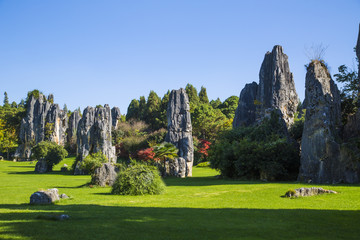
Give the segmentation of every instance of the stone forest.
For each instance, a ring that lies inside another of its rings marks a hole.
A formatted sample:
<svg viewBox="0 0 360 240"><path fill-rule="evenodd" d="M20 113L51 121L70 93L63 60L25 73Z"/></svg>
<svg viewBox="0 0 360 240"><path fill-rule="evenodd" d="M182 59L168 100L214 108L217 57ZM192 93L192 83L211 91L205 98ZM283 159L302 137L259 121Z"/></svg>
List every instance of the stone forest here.
<svg viewBox="0 0 360 240"><path fill-rule="evenodd" d="M180 226L195 219L202 229L207 229L209 225L216 225L211 218L212 213L219 218L225 213L226 222L231 222L234 216L245 215L247 220L233 223L238 226L243 225L257 215L270 227L274 218L293 223L289 230L298 225L295 220L308 221L307 214L318 223L328 219L336 230L337 223L333 214L347 222L339 233L331 232L336 239L354 239L346 235L353 232L346 227L349 222L359 222L359 211L349 211L358 199L353 200L350 195L354 195L360 183L360 127L359 70L351 73L344 65L339 67L339 73L331 76L325 59L313 57L306 66L305 99L301 101L296 90L293 74L290 69L286 49L276 44L265 56L260 66L259 81L246 84L238 96L232 96L222 102L218 99L209 101L205 86L198 92L191 84L177 90L168 91L162 99L152 90L147 99L143 96L132 100L124 116L117 106L111 107L107 104L71 111L56 104L56 97L51 94L47 96L39 90L30 91L24 101L10 104L6 91L4 104L0 109L0 143L2 169L10 178L1 177L2 182L17 182L21 186L28 181L26 196L20 198L14 202L27 201L22 204L1 204L6 211L0 214L1 220L16 219L19 223L15 228L25 236L39 225L39 221L51 221L45 228L53 229L52 222L63 221L69 224L56 227L72 229L71 223L87 225L89 219L99 217L91 228L99 227L104 220L104 232L112 231L108 226L116 228L135 226L131 232L127 232L126 239L132 239L133 233L141 230L141 225L156 230L153 223L172 222L175 233L182 231ZM314 205L326 209L328 202L334 201L343 202L349 200L347 215L333 211L308 210ZM270 208L253 213L248 211L259 203L260 199L270 199ZM209 213L194 204L193 210L185 208L199 197ZM41 229L41 235L33 239L51 239L48 231ZM360 60L360 27L355 56ZM285 230L281 235L287 238L302 238L298 235L293 236ZM23 231L20 222L24 219L30 219ZM239 211L231 210L233 205L243 204ZM279 216L275 209L281 208L285 217ZM328 226L319 225L320 232L325 232ZM274 235L271 229L271 239L281 239ZM185 220L179 220L182 215L190 216ZM148 195L134 199L132 195ZM90 232L81 232L90 239ZM346 190L352 191L345 200ZM300 209L309 209L304 213L299 213ZM182 239L189 235L179 233ZM35 188L31 180L39 183ZM12 167L17 168L16 172L10 172ZM19 208L27 213L17 213ZM120 223L116 226L112 225L111 221ZM13 191L24 191L19 187ZM222 239L221 235L215 235L217 239ZM337 83L346 87L340 89Z"/></svg>

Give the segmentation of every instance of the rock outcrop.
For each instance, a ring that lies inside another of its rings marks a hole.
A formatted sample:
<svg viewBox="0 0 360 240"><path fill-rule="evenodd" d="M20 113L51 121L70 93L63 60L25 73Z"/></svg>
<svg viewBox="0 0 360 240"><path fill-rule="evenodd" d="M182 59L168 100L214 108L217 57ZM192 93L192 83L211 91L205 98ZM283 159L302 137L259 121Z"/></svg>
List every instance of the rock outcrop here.
<svg viewBox="0 0 360 240"><path fill-rule="evenodd" d="M104 187L108 185L108 186L112 186L113 185L117 175L118 170L117 170L115 166L110 163L106 163L102 165L102 167L95 169L95 171L93 175L92 176L92 181L91 179L92 184L93 184Z"/></svg>
<svg viewBox="0 0 360 240"><path fill-rule="evenodd" d="M77 153L81 162L89 153L95 153L100 151L108 158L109 162L115 163L116 161L115 148L112 144L112 137L111 133L112 123L111 111L109 106L105 105L104 107L99 107L95 108L91 107L87 107L84 111L81 119L78 124L77 135L77 143L78 149Z"/></svg>
<svg viewBox="0 0 360 240"><path fill-rule="evenodd" d="M275 109L279 109L282 115L282 117L288 128L294 121L294 117L299 101L294 82L293 75L290 71L288 60L288 56L284 54L281 46L276 45L271 52L266 52L259 74L259 82L258 86L254 81L252 84L247 84L240 94L239 103L235 116L233 126L236 127L243 125L250 125L265 117L270 112Z"/></svg>
<svg viewBox="0 0 360 240"><path fill-rule="evenodd" d="M30 159L31 153L31 148L36 144L44 140L54 141L59 144L64 145L66 139L65 134L67 127L67 114L62 110L60 110L58 105L53 103L53 96L50 94L47 100L43 94L40 94L36 97L31 95L27 103L27 111L26 115L24 119L22 119L20 130L20 134L19 138L21 142L19 146L16 151L15 157L22 159Z"/></svg>
<svg viewBox="0 0 360 240"><path fill-rule="evenodd" d="M338 143L339 135L338 128L340 125L341 112L340 103L340 94L338 89L331 77L325 65L320 61L313 61L309 64L306 76L306 88L305 92L306 112L304 127L301 145L301 163L299 175L299 180L302 181L318 183L335 183L344 181L344 167L340 162L340 146Z"/></svg>
<svg viewBox="0 0 360 240"><path fill-rule="evenodd" d="M30 196L30 204L50 204L60 200L58 189L54 188L53 189L49 189L45 191L38 191L34 193Z"/></svg>
<svg viewBox="0 0 360 240"><path fill-rule="evenodd" d="M112 119L112 124L113 128L116 128L119 121L121 117L121 113L119 108L118 107L114 107L111 109Z"/></svg>
<svg viewBox="0 0 360 240"><path fill-rule="evenodd" d="M77 135L77 130L79 122L81 118L80 112L76 110L70 115L69 120L67 134L67 141L71 149L76 149Z"/></svg>
<svg viewBox="0 0 360 240"><path fill-rule="evenodd" d="M333 194L337 194L338 193L332 190L328 190L318 187L312 187L310 188L299 188L292 191L288 191L285 195L287 197L304 197L317 195L326 193L329 194L329 193Z"/></svg>
<svg viewBox="0 0 360 240"><path fill-rule="evenodd" d="M60 109L59 105L57 104L52 104L50 109L46 117L45 132L45 140L51 141L63 146L65 145L67 139L66 137L66 133L68 126L68 117L66 112Z"/></svg>
<svg viewBox="0 0 360 240"><path fill-rule="evenodd" d="M255 102L257 95L258 84L254 81L253 83L245 85L240 94L238 105L233 122L233 127L235 128L241 126L248 126L252 124L256 121L256 107Z"/></svg>
<svg viewBox="0 0 360 240"><path fill-rule="evenodd" d="M38 173L45 173L49 171L50 170L48 165L46 161L46 160L41 159L40 161L39 159L35 166L35 172Z"/></svg>
<svg viewBox="0 0 360 240"><path fill-rule="evenodd" d="M193 141L192 134L192 127L190 113L190 109L189 100L185 90L181 88L182 89L176 90L172 90L169 97L169 101L167 111L168 132L166 136L166 142L169 142L175 145L179 150L178 154L179 158L176 160L180 161L175 165L180 167L184 165L181 159L185 159L186 163L185 165L186 169L177 169L177 172L185 172L185 176L192 176L192 170L194 155Z"/></svg>

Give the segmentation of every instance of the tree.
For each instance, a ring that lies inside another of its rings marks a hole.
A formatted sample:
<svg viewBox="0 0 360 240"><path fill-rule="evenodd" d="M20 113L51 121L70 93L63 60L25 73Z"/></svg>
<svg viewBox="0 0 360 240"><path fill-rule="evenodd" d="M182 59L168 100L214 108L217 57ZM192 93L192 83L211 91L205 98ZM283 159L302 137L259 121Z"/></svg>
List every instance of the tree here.
<svg viewBox="0 0 360 240"><path fill-rule="evenodd" d="M199 98L196 88L192 85L188 83L185 88L185 90L187 94L189 99L190 105L195 105L199 103Z"/></svg>
<svg viewBox="0 0 360 240"><path fill-rule="evenodd" d="M161 128L160 112L161 108L161 100L158 96L154 91L150 91L147 101L146 106L144 117L144 121L149 124L152 130L156 130L160 128Z"/></svg>
<svg viewBox="0 0 360 240"><path fill-rule="evenodd" d="M10 106L7 92L5 90L4 95L4 102L3 106L5 107L9 107Z"/></svg>
<svg viewBox="0 0 360 240"><path fill-rule="evenodd" d="M33 158L37 160L45 160L47 164L47 171L52 171L54 165L56 165L68 155L68 152L62 146L55 143L56 142L43 141L35 145L32 149L32 158Z"/></svg>
<svg viewBox="0 0 360 240"><path fill-rule="evenodd" d="M215 100L211 100L210 105L215 109L219 107L219 105L223 104L222 103L220 99L218 98Z"/></svg>
<svg viewBox="0 0 360 240"><path fill-rule="evenodd" d="M207 104L209 104L209 100L207 94L206 88L202 86L200 91L199 94L199 99L200 103Z"/></svg>
<svg viewBox="0 0 360 240"><path fill-rule="evenodd" d="M221 111L227 118L232 119L234 118L236 109L237 109L239 98L240 97L234 96L230 96L230 97L226 99L223 103L218 106L218 110L219 108Z"/></svg>
<svg viewBox="0 0 360 240"><path fill-rule="evenodd" d="M126 120L129 121L131 119L139 119L139 110L140 112L139 105L139 101L135 99L133 99L129 105L127 111Z"/></svg>
<svg viewBox="0 0 360 240"><path fill-rule="evenodd" d="M90 154L83 159L80 163L80 169L92 175L94 174L96 169L100 167L102 167L103 163L106 163L108 160L106 156L100 151L99 152Z"/></svg>

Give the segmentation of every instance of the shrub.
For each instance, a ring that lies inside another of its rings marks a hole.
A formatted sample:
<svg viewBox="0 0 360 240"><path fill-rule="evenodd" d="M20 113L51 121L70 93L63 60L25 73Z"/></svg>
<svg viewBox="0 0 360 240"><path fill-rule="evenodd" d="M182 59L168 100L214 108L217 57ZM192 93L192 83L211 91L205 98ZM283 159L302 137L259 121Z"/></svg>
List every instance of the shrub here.
<svg viewBox="0 0 360 240"><path fill-rule="evenodd" d="M138 195L151 194L149 195L161 194L165 189L165 184L162 180L156 167L138 163L133 162L119 173L112 187L111 193L119 195Z"/></svg>
<svg viewBox="0 0 360 240"><path fill-rule="evenodd" d="M68 155L68 153L64 148L63 146L59 145L54 142L42 141L32 148L32 158L39 160L45 160L47 163L48 167L48 171L52 170L53 166L57 164L62 160Z"/></svg>
<svg viewBox="0 0 360 240"><path fill-rule="evenodd" d="M103 155L101 151L96 153L90 154L83 159L80 163L80 169L92 175L95 171L95 169L101 167L103 163L107 162L108 160L104 154Z"/></svg>
<svg viewBox="0 0 360 240"><path fill-rule="evenodd" d="M257 126L238 128L228 131L221 135L218 139L212 146L209 152L209 159L212 167L220 170L222 176L233 178L257 179L276 180L295 180L297 176L299 167L299 150L297 146L294 142L289 141L286 136L276 114L272 114L271 119L265 119L261 125Z"/></svg>

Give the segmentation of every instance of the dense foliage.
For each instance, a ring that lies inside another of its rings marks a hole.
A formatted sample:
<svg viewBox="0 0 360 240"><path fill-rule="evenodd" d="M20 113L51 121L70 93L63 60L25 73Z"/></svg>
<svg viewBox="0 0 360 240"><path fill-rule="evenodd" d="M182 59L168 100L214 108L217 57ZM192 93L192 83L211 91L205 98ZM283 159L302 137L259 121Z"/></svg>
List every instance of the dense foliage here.
<svg viewBox="0 0 360 240"><path fill-rule="evenodd" d="M87 173L92 174L90 175L94 174L94 173L96 169L97 168L101 167L104 162L105 164L108 160L106 156L100 151L100 152L90 154L83 159L80 163L80 169Z"/></svg>
<svg viewBox="0 0 360 240"><path fill-rule="evenodd" d="M32 158L38 160L45 160L47 163L48 169L46 170L51 171L53 167L53 166L57 164L62 160L68 155L67 151L62 146L57 144L54 142L43 141L35 145L32 149Z"/></svg>
<svg viewBox="0 0 360 240"><path fill-rule="evenodd" d="M234 178L249 179L284 180L292 180L296 178L299 166L299 151L297 145L287 139L284 131L284 127L279 120L279 116L273 111L270 119L264 119L261 125L249 127L242 127L224 132L212 146L209 152L209 159L212 167L218 169L224 177Z"/></svg>
<svg viewBox="0 0 360 240"><path fill-rule="evenodd" d="M112 187L111 193L119 195L138 195L151 194L149 195L161 194L165 189L165 184L161 178L158 171L156 167L139 163L132 162L131 164L127 166L121 171L119 173Z"/></svg>

